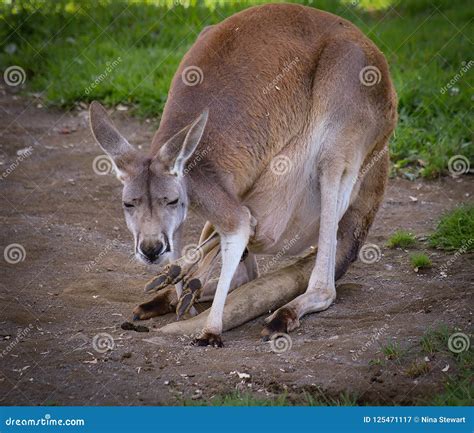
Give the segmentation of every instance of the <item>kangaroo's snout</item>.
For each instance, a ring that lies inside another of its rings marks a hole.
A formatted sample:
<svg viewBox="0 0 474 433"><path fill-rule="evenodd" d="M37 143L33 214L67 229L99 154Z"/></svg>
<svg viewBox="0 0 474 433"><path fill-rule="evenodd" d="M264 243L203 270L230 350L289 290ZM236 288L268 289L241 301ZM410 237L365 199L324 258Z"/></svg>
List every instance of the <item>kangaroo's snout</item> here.
<svg viewBox="0 0 474 433"><path fill-rule="evenodd" d="M170 247L169 244L166 244L159 241L153 242L141 242L139 246L139 250L142 255L147 258L149 262L154 263L159 257L165 253L170 251Z"/></svg>

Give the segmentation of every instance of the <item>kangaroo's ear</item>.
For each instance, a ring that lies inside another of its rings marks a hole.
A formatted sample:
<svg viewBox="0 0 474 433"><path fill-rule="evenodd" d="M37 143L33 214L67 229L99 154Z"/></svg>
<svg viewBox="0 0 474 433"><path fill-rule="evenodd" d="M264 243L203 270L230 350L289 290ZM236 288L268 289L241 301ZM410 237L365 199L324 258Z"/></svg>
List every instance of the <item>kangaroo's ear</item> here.
<svg viewBox="0 0 474 433"><path fill-rule="evenodd" d="M179 176L183 175L185 165L187 161L192 155L200 141L206 125L208 117L208 109L205 109L197 119L170 138L161 148L159 154L159 158L168 165L172 174Z"/></svg>
<svg viewBox="0 0 474 433"><path fill-rule="evenodd" d="M118 177L123 182L128 176L127 172L129 165L136 155L136 151L132 145L120 134L111 121L105 109L100 103L93 101L90 105L89 112L90 122L90 126L95 139L103 151L109 156L113 163Z"/></svg>

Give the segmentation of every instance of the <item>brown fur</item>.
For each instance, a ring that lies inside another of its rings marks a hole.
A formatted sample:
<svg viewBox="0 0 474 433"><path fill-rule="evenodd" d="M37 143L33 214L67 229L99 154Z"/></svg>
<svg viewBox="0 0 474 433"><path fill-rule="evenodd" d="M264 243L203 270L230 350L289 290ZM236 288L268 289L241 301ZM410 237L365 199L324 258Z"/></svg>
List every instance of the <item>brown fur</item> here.
<svg viewBox="0 0 474 433"><path fill-rule="evenodd" d="M223 305L245 247L253 254L277 254L288 239L298 239L286 253L297 254L318 242L318 253L307 291L272 316L279 320L288 312L297 317L288 328L296 326L301 315L327 308L335 298L334 279L342 275L357 255L381 201L387 177L388 153L371 169L375 172L364 177L364 171L379 152L384 149L395 126L397 102L386 60L378 48L351 23L332 14L295 4L270 4L247 9L202 32L195 43L184 57L172 82L160 126L153 140L148 158L139 157L127 168L122 155L129 161L130 146L111 126L97 107L90 109L97 112L95 135L105 148L115 141L119 146L108 151L129 177L124 190L124 199L146 189L149 205L138 225L148 233L149 249L154 245L161 246L166 236L160 234L167 221L175 221L175 227L165 227L179 237L187 203L209 222L204 231L214 228L220 236L223 264L220 279L204 336L218 335L221 331ZM292 162L292 170L284 176L277 176L270 167L276 157L286 157ZM375 85L368 86L361 83L360 74L365 67L375 68L381 74ZM186 85L182 76L189 67L201 68L203 80L192 86ZM184 196L179 213L167 206L167 197ZM256 277L254 260L245 259L249 278ZM186 174L181 170L180 161L188 161ZM199 156L199 164L193 164L193 156ZM336 254L336 235L339 240Z"/></svg>

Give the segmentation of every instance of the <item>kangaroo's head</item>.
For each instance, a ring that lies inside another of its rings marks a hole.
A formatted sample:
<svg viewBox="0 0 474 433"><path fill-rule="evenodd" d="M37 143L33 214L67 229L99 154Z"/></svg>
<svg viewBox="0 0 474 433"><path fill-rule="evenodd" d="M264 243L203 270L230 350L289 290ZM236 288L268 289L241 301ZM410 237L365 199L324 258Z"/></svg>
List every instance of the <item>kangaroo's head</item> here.
<svg viewBox="0 0 474 433"><path fill-rule="evenodd" d="M122 201L127 225L134 237L136 257L146 263L160 263L170 258L174 252L179 250L180 228L186 217L188 206L188 197L184 172L185 164L195 150L202 136L207 120L207 111L203 112L194 122L184 128L167 141L154 156L141 155L118 131L109 118L104 108L98 102L92 102L90 109L90 121L93 134L97 142L113 162L117 176L123 184Z"/></svg>

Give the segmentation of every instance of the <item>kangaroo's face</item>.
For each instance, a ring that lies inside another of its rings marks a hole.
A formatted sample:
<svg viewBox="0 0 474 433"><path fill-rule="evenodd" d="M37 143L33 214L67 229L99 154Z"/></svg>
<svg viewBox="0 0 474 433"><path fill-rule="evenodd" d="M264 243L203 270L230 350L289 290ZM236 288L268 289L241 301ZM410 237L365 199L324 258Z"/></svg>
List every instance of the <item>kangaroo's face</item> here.
<svg viewBox="0 0 474 433"><path fill-rule="evenodd" d="M144 159L136 162L136 174L125 178L122 196L123 207L127 226L134 236L136 257L147 263L160 263L169 257L179 246L177 233L185 219L188 205L184 179L169 173L163 165L157 160Z"/></svg>
<svg viewBox="0 0 474 433"><path fill-rule="evenodd" d="M163 145L158 154L150 158L139 154L115 128L108 117L106 111L100 104L93 102L90 109L91 128L98 143L113 161L118 177L123 184L122 202L127 225L134 237L134 251L137 258L148 264L159 264L170 258L174 253L179 252L180 228L186 217L188 205L186 179L183 172L185 164L194 151L201 138L207 119L206 111L190 125L180 131Z"/></svg>

